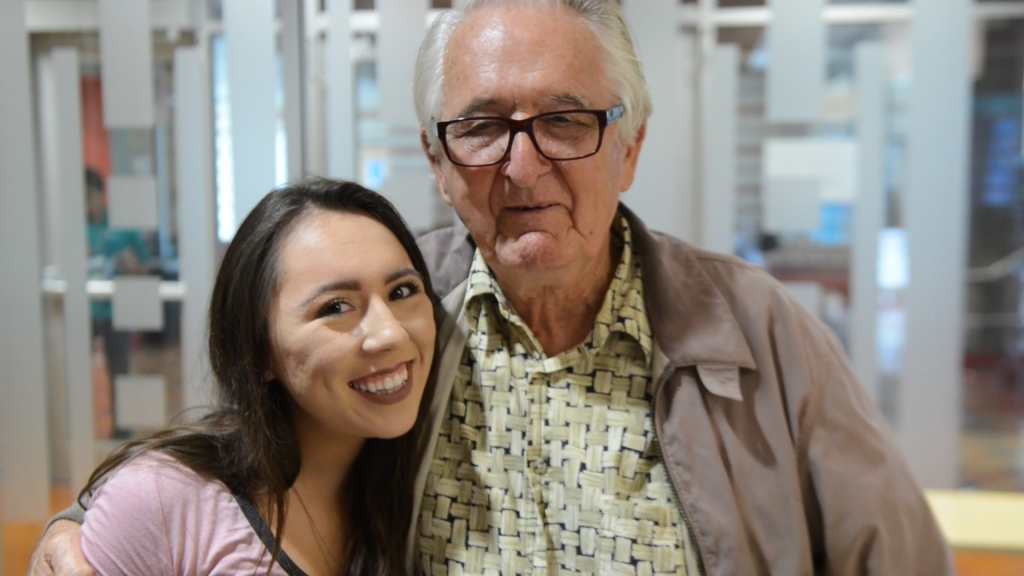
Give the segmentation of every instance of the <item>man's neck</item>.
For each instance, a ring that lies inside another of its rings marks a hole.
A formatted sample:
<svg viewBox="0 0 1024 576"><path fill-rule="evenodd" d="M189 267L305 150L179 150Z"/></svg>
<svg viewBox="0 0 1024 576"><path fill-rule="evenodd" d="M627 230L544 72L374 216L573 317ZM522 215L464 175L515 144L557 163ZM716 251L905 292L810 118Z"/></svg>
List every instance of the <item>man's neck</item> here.
<svg viewBox="0 0 1024 576"><path fill-rule="evenodd" d="M539 279L530 274L494 270L495 278L515 312L528 326L548 357L552 357L583 343L592 330L605 298L623 248L613 243L607 252L608 258L598 258L555 279L549 278Z"/></svg>

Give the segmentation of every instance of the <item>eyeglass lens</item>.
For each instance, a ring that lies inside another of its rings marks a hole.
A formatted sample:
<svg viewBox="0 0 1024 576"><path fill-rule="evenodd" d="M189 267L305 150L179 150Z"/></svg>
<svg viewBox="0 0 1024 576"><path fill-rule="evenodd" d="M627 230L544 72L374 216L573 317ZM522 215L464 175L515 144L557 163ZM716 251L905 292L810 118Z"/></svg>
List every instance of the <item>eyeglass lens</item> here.
<svg viewBox="0 0 1024 576"><path fill-rule="evenodd" d="M532 127L537 145L544 156L552 159L567 160L587 156L596 152L601 138L600 123L596 114L589 112L569 112L560 114L539 116L533 120ZM454 161L471 165L484 165L500 161L509 147L510 125L505 119L483 118L459 120L448 125L446 135L448 150Z"/></svg>

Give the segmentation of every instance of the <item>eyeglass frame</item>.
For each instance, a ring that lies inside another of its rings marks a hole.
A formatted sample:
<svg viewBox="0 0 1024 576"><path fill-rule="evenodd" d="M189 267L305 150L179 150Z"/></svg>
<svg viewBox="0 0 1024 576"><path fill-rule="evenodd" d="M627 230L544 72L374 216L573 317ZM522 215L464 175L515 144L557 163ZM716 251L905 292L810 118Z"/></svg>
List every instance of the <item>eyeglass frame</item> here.
<svg viewBox="0 0 1024 576"><path fill-rule="evenodd" d="M625 114L625 105L620 104L606 110L584 109L563 110L548 112L517 120L509 118L492 116L480 117L462 117L446 121L438 121L432 122L433 133L440 141L447 157L452 163L459 166L472 168L493 166L502 163L509 156L516 134L523 133L528 135L535 148L540 155L550 161L571 161L591 157L599 152L603 143L603 136L607 126L621 119ZM598 141L594 151L585 155L571 158L553 158L544 153L536 138L533 129L533 122L539 118L570 113L589 113L594 114L598 121ZM449 125L468 120L500 120L506 122L509 128L508 144L505 151L496 161L484 164L467 164L457 161L452 157L446 137L446 131Z"/></svg>

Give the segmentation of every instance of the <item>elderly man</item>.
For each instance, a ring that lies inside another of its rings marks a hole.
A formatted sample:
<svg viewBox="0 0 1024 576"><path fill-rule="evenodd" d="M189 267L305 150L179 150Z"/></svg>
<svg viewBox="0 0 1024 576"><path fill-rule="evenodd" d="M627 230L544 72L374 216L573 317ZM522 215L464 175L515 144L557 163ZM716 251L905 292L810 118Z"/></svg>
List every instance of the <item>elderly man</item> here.
<svg viewBox="0 0 1024 576"><path fill-rule="evenodd" d="M474 1L464 12L443 14L433 25L417 59L415 90L424 141L443 199L455 209L463 226L431 233L420 241L450 319L441 329L438 392L431 403L431 440L418 475L419 498L410 556L418 571L430 574L901 574L952 574L949 551L882 418L853 377L835 339L766 274L733 258L703 252L650 230L618 200L631 184L651 107L631 38L615 2L595 0ZM42 547L69 556L58 540L63 526Z"/></svg>
<svg viewBox="0 0 1024 576"><path fill-rule="evenodd" d="M731 258L702 252L649 230L618 201L632 182L650 103L628 31L614 2L572 0L559 2L481 2L436 22L420 53L415 89L427 148L442 195L468 230L446 230L429 235L420 243L433 260L434 283L456 321L441 361L432 459L424 476L416 561L427 573L492 573L941 574L952 572L943 540L881 417L855 381L834 338L764 273Z"/></svg>

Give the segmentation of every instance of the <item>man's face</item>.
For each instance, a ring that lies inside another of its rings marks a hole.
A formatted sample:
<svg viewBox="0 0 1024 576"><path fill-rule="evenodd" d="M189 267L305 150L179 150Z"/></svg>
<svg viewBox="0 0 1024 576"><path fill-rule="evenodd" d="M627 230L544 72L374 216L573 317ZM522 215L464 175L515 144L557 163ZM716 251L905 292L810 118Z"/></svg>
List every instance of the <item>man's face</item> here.
<svg viewBox="0 0 1024 576"><path fill-rule="evenodd" d="M600 151L595 156L573 161L551 161L540 155L526 134L517 134L507 159L495 166L470 168L453 165L443 153L431 162L443 196L465 224L488 264L498 272L539 274L557 281L559 272L582 268L585 263L608 257L610 231L620 195L631 185L642 135L631 144L622 144L616 123L607 127ZM445 62L444 100L440 121L467 116L498 116L519 119L546 112L574 109L607 109L618 104L609 88L601 50L593 33L571 10L505 6L493 6L472 14L452 36Z"/></svg>

